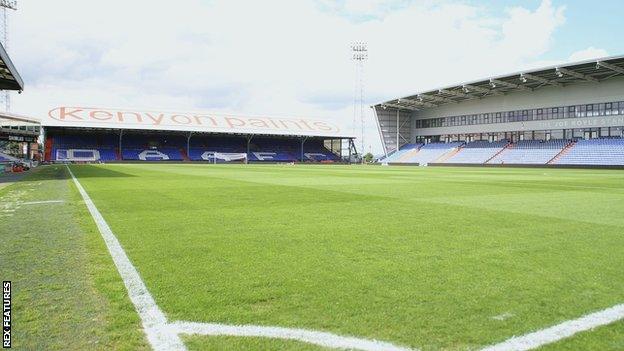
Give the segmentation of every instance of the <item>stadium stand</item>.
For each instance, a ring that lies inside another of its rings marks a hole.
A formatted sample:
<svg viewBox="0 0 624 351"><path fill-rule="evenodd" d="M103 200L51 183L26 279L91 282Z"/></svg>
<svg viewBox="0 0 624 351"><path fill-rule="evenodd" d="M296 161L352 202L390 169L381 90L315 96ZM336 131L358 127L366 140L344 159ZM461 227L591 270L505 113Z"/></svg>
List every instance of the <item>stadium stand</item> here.
<svg viewBox="0 0 624 351"><path fill-rule="evenodd" d="M624 56L620 55L549 66L448 85L396 97L372 105L383 152L388 163L421 163L460 165L523 165L576 166L601 168L608 166L621 167L621 141L624 137ZM442 141L449 142L471 141L438 157L431 145ZM419 150L404 151L400 146L404 142L428 144ZM587 84L588 80L602 84ZM502 140L513 142L506 145Z"/></svg>
<svg viewBox="0 0 624 351"><path fill-rule="evenodd" d="M400 160L407 157L412 153L417 152L424 144L419 143L417 144L406 144L400 147L399 151L394 152L387 157L380 159L380 162L385 163L393 163L400 162Z"/></svg>
<svg viewBox="0 0 624 351"><path fill-rule="evenodd" d="M436 161L445 155L454 150L463 144L462 142L453 142L449 143L431 143L423 145L421 144L408 144L410 148L405 148L401 149L383 162L392 163L404 163L425 165L432 162Z"/></svg>
<svg viewBox="0 0 624 351"><path fill-rule="evenodd" d="M116 136L113 134L58 134L54 136L48 136L46 143L47 148L51 152L47 155L50 160L61 161L112 161L120 159L117 153Z"/></svg>
<svg viewBox="0 0 624 351"><path fill-rule="evenodd" d="M552 164L556 165L605 166L611 165L624 166L624 138L604 138L600 139L580 140L557 140L543 141L535 140L512 143L506 140L496 142L478 141L464 143L460 142L420 144L405 144L398 151L381 160L382 163L400 163L425 165L429 163L444 164L504 164L529 165Z"/></svg>
<svg viewBox="0 0 624 351"><path fill-rule="evenodd" d="M565 140L552 140L548 141L528 140L520 141L511 145L502 152L488 162L491 164L546 164L561 152L571 141Z"/></svg>
<svg viewBox="0 0 624 351"><path fill-rule="evenodd" d="M16 160L15 158L5 154L1 153L0 154L0 162L10 162Z"/></svg>
<svg viewBox="0 0 624 351"><path fill-rule="evenodd" d="M485 141L475 141L467 143L460 148L458 153L457 153L445 161L447 163L476 164L482 164L493 158L498 153L502 151L509 143L508 141L491 142Z"/></svg>
<svg viewBox="0 0 624 351"><path fill-rule="evenodd" d="M568 152L560 157L554 164L571 165L624 165L624 139L620 138L608 138L602 139L579 140L570 148Z"/></svg>
<svg viewBox="0 0 624 351"><path fill-rule="evenodd" d="M46 141L46 148L51 151L46 154L46 159L50 161L106 162L127 160L132 161L208 161L213 162L216 153L217 162L230 161L246 154L249 161L262 162L292 162L299 161L301 157L300 139L262 137L253 140L250 144L250 149L247 155L246 138L238 136L227 136L197 135L189 140L189 150L187 155L187 137L183 135L173 135L164 133L152 134L128 134L123 136L122 149L119 151L119 136L112 133L73 133L65 131L61 133L48 133ZM340 156L329 150L325 146L322 139L312 139L307 140L304 144L303 155L305 161L312 162L335 162L340 161Z"/></svg>

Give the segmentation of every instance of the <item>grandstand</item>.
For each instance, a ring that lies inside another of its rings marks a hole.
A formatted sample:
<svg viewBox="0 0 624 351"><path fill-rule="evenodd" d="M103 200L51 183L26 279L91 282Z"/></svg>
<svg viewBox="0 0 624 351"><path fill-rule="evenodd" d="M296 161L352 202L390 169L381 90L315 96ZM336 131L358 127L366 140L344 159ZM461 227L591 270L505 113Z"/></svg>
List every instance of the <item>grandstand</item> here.
<svg viewBox="0 0 624 351"><path fill-rule="evenodd" d="M380 162L391 164L436 165L479 165L576 166L580 167L603 166L618 167L624 165L624 55L543 68L485 79L427 91L387 101L373 106L385 156Z"/></svg>
<svg viewBox="0 0 624 351"><path fill-rule="evenodd" d="M356 153L352 136L343 133L338 126L328 121L298 118L247 117L201 113L179 113L70 107L58 107L50 111L44 122L45 146L45 160L51 162L121 162L125 161L228 162L318 162L329 163L350 160Z"/></svg>
<svg viewBox="0 0 624 351"><path fill-rule="evenodd" d="M0 115L0 165L17 161L18 157L31 159L37 154L36 143L40 130L40 123L39 119L14 114L3 111ZM21 92L24 88L24 84L22 79L2 44L0 44L0 90L12 90ZM17 143L21 154L17 155L10 155L11 151L7 148L10 143ZM4 167L0 167L0 172L4 171Z"/></svg>

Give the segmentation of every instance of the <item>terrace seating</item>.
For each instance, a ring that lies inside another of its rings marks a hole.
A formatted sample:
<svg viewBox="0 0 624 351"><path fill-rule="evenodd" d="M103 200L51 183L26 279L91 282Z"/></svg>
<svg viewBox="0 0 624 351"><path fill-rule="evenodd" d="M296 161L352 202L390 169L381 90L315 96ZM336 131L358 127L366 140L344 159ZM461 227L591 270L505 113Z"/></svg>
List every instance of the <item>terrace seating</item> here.
<svg viewBox="0 0 624 351"><path fill-rule="evenodd" d="M445 163L466 164L483 164L494 156L509 144L507 141L492 142L484 141L476 141L467 143L461 148L459 152L445 161Z"/></svg>
<svg viewBox="0 0 624 351"><path fill-rule="evenodd" d="M53 161L113 161L118 159L114 149L106 148L63 148L53 147L51 155Z"/></svg>
<svg viewBox="0 0 624 351"><path fill-rule="evenodd" d="M563 150L562 149L570 142L567 140L552 140L548 141L530 140L526 140L515 143L488 162L492 164L546 164Z"/></svg>
<svg viewBox="0 0 624 351"><path fill-rule="evenodd" d="M0 162L11 162L17 160L16 158L3 153L0 153Z"/></svg>
<svg viewBox="0 0 624 351"><path fill-rule="evenodd" d="M425 165L429 163L433 162L440 158L454 149L462 145L462 142L451 142L449 143L430 143L423 146L416 152L412 154L406 155L406 157L402 157L398 162L403 163L417 163L421 165Z"/></svg>
<svg viewBox="0 0 624 351"><path fill-rule="evenodd" d="M118 141L117 136L112 134L60 134L54 136L54 143L46 143L49 147L52 145L50 152L50 161L112 161L117 160L116 150Z"/></svg>
<svg viewBox="0 0 624 351"><path fill-rule="evenodd" d="M300 142L295 139L267 138L258 138L252 140L248 157L249 161L270 162L292 162L299 161L301 157ZM192 140L189 155L189 160L213 160L208 155L214 152L225 153L247 153L247 148L246 139L240 138L209 137L211 138L199 138L196 140ZM308 140L304 145L304 160L316 162L339 161L339 156L326 149L321 141L313 140Z"/></svg>
<svg viewBox="0 0 624 351"><path fill-rule="evenodd" d="M425 144L419 143L413 144L409 144L405 144L400 147L399 150L392 153L386 157L379 160L380 162L387 163L400 163L403 158L409 153L413 153Z"/></svg>
<svg viewBox="0 0 624 351"><path fill-rule="evenodd" d="M230 136L197 135L192 137L187 146L187 137L183 135L153 134L139 134L129 133L123 135L121 153L119 149L119 136L115 134L97 133L50 133L46 143L48 159L52 161L113 161L117 160L172 161L211 161L215 152L225 154L229 153L240 154L247 152L247 141L244 137ZM301 161L301 145L299 139L257 137L253 139L248 157L249 161L282 162ZM303 157L308 162L332 162L339 161L340 157L326 148L322 140L311 138L304 143Z"/></svg>
<svg viewBox="0 0 624 351"><path fill-rule="evenodd" d="M128 149L124 148L122 151L122 159L126 160L159 161L183 161L183 156L180 149L169 147L165 147L163 148L133 149Z"/></svg>
<svg viewBox="0 0 624 351"><path fill-rule="evenodd" d="M554 163L565 165L624 165L624 139L620 138L615 138L611 139L602 139L580 140L564 155L563 155Z"/></svg>

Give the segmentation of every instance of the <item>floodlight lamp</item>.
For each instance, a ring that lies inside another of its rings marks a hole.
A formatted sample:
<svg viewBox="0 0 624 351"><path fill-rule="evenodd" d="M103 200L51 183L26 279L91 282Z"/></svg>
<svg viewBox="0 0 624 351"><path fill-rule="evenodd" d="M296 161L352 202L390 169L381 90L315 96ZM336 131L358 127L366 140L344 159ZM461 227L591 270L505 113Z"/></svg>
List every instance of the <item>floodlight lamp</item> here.
<svg viewBox="0 0 624 351"><path fill-rule="evenodd" d="M497 86L495 82L491 81L490 80L490 84L491 88L496 88L496 86Z"/></svg>

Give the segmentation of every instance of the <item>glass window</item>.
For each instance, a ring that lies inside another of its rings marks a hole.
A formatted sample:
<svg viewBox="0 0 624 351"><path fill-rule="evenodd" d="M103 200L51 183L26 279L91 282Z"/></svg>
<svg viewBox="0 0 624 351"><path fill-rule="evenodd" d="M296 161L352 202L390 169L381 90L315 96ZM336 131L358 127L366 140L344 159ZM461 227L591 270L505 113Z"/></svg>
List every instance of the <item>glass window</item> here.
<svg viewBox="0 0 624 351"><path fill-rule="evenodd" d="M605 115L610 115L611 113L612 107L612 103L605 103Z"/></svg>

